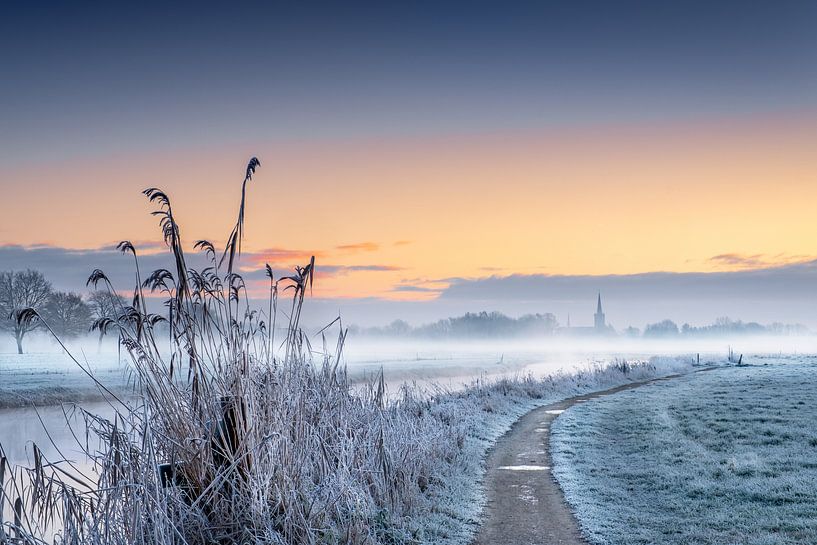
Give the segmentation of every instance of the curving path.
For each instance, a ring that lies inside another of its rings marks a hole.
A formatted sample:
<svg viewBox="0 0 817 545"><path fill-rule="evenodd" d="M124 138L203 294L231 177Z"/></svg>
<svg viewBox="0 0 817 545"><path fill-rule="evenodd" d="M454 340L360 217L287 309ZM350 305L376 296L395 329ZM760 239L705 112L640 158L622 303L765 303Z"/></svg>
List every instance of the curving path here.
<svg viewBox="0 0 817 545"><path fill-rule="evenodd" d="M488 500L483 513L483 522L472 545L586 545L574 516L564 499L562 491L550 472L549 436L550 424L562 412L576 403L630 389L649 383L676 378L679 374L632 383L610 389L569 399L533 410L522 417L493 447L486 462L485 490Z"/></svg>

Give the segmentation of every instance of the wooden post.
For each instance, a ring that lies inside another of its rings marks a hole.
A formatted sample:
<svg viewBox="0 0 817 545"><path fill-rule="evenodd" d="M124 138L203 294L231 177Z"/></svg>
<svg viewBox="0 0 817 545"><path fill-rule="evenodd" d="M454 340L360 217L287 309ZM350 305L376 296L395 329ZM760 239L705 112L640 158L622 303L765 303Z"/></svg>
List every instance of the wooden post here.
<svg viewBox="0 0 817 545"><path fill-rule="evenodd" d="M4 479L6 463L6 457L0 457L0 544L6 544L6 536L4 530L4 520L3 518L4 510L5 490L4 485L5 481Z"/></svg>
<svg viewBox="0 0 817 545"><path fill-rule="evenodd" d="M2 537L1 532L2 532L3 520L5 497L4 487L5 483L4 477L5 475L5 470L7 462L5 456L0 457L0 537Z"/></svg>
<svg viewBox="0 0 817 545"><path fill-rule="evenodd" d="M17 539L22 539L23 535L22 528L22 508L23 506L21 498L18 497L14 504L14 517L15 535Z"/></svg>

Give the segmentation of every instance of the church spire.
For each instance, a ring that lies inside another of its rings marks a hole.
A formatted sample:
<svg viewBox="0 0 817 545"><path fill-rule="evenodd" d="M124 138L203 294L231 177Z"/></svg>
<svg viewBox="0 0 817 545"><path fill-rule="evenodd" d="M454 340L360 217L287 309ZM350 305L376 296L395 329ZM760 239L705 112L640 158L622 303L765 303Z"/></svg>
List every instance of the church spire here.
<svg viewBox="0 0 817 545"><path fill-rule="evenodd" d="M600 291L598 295L597 306L597 310L594 316L594 326L597 332L602 332L607 329L605 317L602 307Z"/></svg>

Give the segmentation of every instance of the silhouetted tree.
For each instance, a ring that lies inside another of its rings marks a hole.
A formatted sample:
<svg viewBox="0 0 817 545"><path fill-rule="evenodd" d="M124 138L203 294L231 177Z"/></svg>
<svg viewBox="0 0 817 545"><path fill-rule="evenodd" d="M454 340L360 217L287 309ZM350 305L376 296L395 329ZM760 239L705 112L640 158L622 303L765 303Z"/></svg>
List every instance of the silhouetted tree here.
<svg viewBox="0 0 817 545"><path fill-rule="evenodd" d="M728 317L718 317L714 324L698 327L686 325L682 329L682 333L686 335L711 336L738 335L756 335L770 332L772 330L755 322L744 322L740 320L733 320Z"/></svg>
<svg viewBox="0 0 817 545"><path fill-rule="evenodd" d="M408 323L403 320L398 319L393 321L388 325L384 328L383 332L387 335L402 336L406 335L410 333L412 328Z"/></svg>
<svg viewBox="0 0 817 545"><path fill-rule="evenodd" d="M24 271L8 271L0 272L0 328L11 333L15 338L19 355L23 353L23 340L26 334L40 326L39 320L23 321L17 321L17 315L21 310L30 307L42 312L52 293L52 287L41 272L29 269Z"/></svg>
<svg viewBox="0 0 817 545"><path fill-rule="evenodd" d="M400 319L383 328L373 328L366 331L371 334L439 338L476 338L518 336L532 336L551 335L558 327L558 323L554 315L550 313L540 314L528 314L515 319L498 312L489 312L484 311L477 313L467 313L461 316L444 319L414 328Z"/></svg>
<svg viewBox="0 0 817 545"><path fill-rule="evenodd" d="M68 292L62 292L58 291L51 294L44 308L44 317L53 331L58 337L65 338L77 337L88 332L92 321L92 309L82 298L79 294Z"/></svg>
<svg viewBox="0 0 817 545"><path fill-rule="evenodd" d="M644 334L645 337L655 337L676 336L680 333L676 323L667 319L658 323L650 324L645 327Z"/></svg>

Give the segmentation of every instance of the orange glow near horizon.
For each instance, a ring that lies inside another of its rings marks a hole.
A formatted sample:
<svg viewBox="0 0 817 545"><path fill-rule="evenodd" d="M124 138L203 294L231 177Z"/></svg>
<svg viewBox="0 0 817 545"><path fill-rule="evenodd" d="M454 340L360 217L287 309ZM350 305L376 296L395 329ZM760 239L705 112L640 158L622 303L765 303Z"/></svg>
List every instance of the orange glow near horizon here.
<svg viewBox="0 0 817 545"><path fill-rule="evenodd" d="M255 149L185 150L164 154L98 158L0 172L8 206L0 230L0 244L46 244L74 248L95 248L123 239L156 241L159 237L157 225L139 191L148 186L160 186L170 195L186 242L202 238L223 240L234 222L245 163L255 153L263 163L248 188L245 251L252 253L243 265L250 268L268 262L287 268L317 254L319 264L334 266L332 274L319 275L315 295L337 297L431 298L436 292L394 291L395 286L440 289L448 278L514 274L622 274L653 271L712 271L790 263L815 257L813 208L817 198L817 111L801 115L642 126L594 126L525 132L338 141L269 142Z"/></svg>

